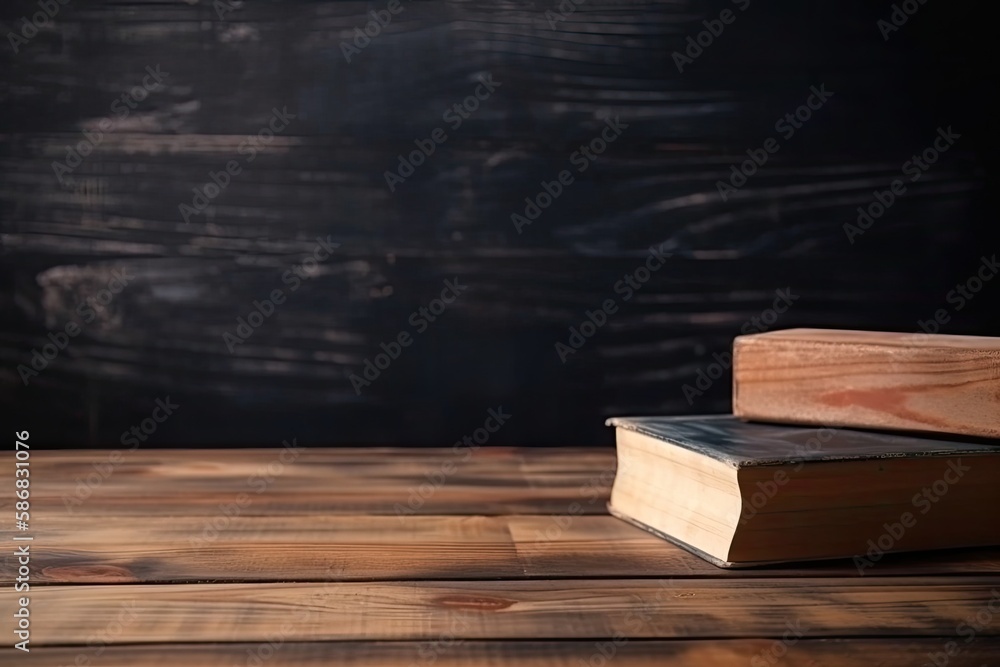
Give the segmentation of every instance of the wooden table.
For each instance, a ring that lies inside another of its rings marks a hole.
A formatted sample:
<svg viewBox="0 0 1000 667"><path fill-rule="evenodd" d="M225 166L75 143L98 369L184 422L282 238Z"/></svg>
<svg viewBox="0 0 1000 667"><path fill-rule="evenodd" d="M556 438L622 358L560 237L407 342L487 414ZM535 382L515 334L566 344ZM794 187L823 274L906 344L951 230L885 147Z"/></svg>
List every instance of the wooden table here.
<svg viewBox="0 0 1000 667"><path fill-rule="evenodd" d="M11 531L13 465L4 467L4 540L31 535L30 655L13 649L16 560L4 546L0 664L66 666L398 665L422 667L464 665L792 665L920 665L955 641L963 650L946 665L1000 665L1000 549L886 557L861 577L849 561L726 572L605 514L605 505L614 469L613 451L586 449L292 449L219 451L31 452L31 530Z"/></svg>

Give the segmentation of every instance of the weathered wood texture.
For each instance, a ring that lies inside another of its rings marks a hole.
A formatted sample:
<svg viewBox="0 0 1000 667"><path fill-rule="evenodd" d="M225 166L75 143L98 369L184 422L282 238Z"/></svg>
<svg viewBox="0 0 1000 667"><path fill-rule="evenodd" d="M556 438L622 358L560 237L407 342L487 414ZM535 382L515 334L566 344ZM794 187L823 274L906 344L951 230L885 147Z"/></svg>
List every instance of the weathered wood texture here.
<svg viewBox="0 0 1000 667"><path fill-rule="evenodd" d="M614 465L611 451L497 448L479 451L435 491L435 496L454 482L461 488L444 504L403 517L367 513L366 507L387 508L408 494L415 481L453 460L452 450L308 449L278 472L250 506L225 509L250 477L289 450L195 451L135 451L109 471L105 451L36 452L32 461L31 590L32 653L0 649L0 664L34 665L97 664L116 666L271 664L440 665L572 665L613 656L616 665L727 664L780 657L788 665L921 664L955 640L963 649L949 664L980 666L1000 648L1000 560L995 549L884 557L860 577L849 561L749 570L721 571L690 554L599 512L577 513L592 494L602 509L608 489L596 485ZM477 500L469 488L506 488L505 516L472 515ZM84 479L97 468L107 473L78 504L66 505L59 497L73 488L56 480ZM12 609L14 561L6 553L0 569L0 608ZM552 498L531 493L550 484L562 488L563 509L553 509ZM9 468L0 477L4 513L11 508ZM143 485L164 502L140 503ZM14 617L3 613L0 632L10 635ZM364 500L354 512L346 511L352 493ZM285 505L266 505L270 494L283 496ZM171 503L162 489L172 485L177 490ZM318 511L328 502L338 510L325 514ZM10 543L11 531L3 530L0 541Z"/></svg>
<svg viewBox="0 0 1000 667"><path fill-rule="evenodd" d="M741 570L721 570L682 549L609 516L416 516L408 517L362 516L204 517L110 518L81 532L79 517L56 518L46 512L37 512L35 519L45 539L32 547L35 584L187 583L210 582L441 580L491 578L520 579L606 577L715 578L754 578L861 577L854 564L846 560ZM866 578L926 575L1000 575L1000 548L982 548L886 556L862 575ZM16 557L0 558L0 582L12 585L16 574Z"/></svg>
<svg viewBox="0 0 1000 667"><path fill-rule="evenodd" d="M4 259L0 275L0 390L49 442L108 444L148 415L156 398L168 395L183 407L147 444L275 443L296 433L305 443L451 443L478 426L485 408L502 404L516 416L491 438L493 443L611 443L601 418L618 413L727 411L731 395L726 378L684 393L774 301L776 289L790 288L797 300L774 325L915 330L995 247L979 224L994 220L986 193L995 179L995 154L981 145L994 130L983 101L996 91L996 79L974 74L991 41L970 35L985 23L960 3L929 3L887 42L876 25L891 9L878 3L832 0L784 6L752 2L697 60L679 72L673 56L730 2L711 0L589 0L553 26L545 15L557 2L430 1L412 3L347 63L341 46L380 4L364 2L246 2L220 19L209 0L99 0L62 5L55 20L21 49L0 48L0 214ZM407 319L457 276L469 289L359 396L349 379L402 331L416 332ZM517 233L510 219L595 136L609 115L629 126L532 224ZM128 284L26 388L17 370L98 295L118 268L130 275ZM907 193L851 244L842 228L896 178L907 179ZM769 137L780 137L781 149L735 194L723 201L716 186ZM620 309L564 365L554 347L609 297ZM910 182L900 167L950 124L962 137L919 180ZM449 138L392 193L383 174L440 126ZM222 337L278 287L287 301L231 353ZM178 209L232 159L243 168L207 208L187 221ZM613 288L659 243L672 257L631 299ZM951 331L1000 334L984 294L952 314ZM281 277L327 237L341 246L295 292ZM52 167L106 117L114 123L62 184ZM834 95L786 140L774 126L823 84ZM158 64L168 75L124 120L111 105ZM297 116L249 162L239 146L266 125L275 106ZM487 73L502 85L455 129L443 112L468 97ZM0 7L4 35L37 9L35 0L13 0Z"/></svg>
<svg viewBox="0 0 1000 667"><path fill-rule="evenodd" d="M958 626L984 609L1000 607L1000 576L859 579L780 579L687 581L675 586L668 580L471 581L387 583L142 585L48 586L32 590L33 640L38 645L83 644L117 622L122 626L113 643L216 642L257 642L287 623L286 641L335 640L434 640L450 633L468 639L602 639L618 635L636 638L779 637L797 622L808 637L873 636L921 637L954 635ZM11 637L16 620L7 613L0 624L0 631ZM983 625L983 636L1000 635L1000 623Z"/></svg>
<svg viewBox="0 0 1000 667"><path fill-rule="evenodd" d="M0 649L0 664L16 664L31 667L67 667L80 656L104 667L175 667L229 667L254 664L257 658L270 667L328 667L335 664L350 667L408 667L431 664L452 667L514 665L521 667L578 667L591 661L612 660L615 667L702 667L708 665L744 665L756 657L764 664L781 653L780 667L855 667L862 664L877 667L912 667L927 663L929 656L941 653L946 640L939 638L888 640L863 638L839 639L802 639L785 648L771 639L723 639L665 641L630 639L617 647L604 641L516 642L480 641L452 642L444 637L437 645L426 642L318 642L298 643L276 639L261 643L199 645L169 644L139 646L51 647L26 655L13 655L13 649ZM984 667L1000 652L1000 637L981 637L948 660L949 667Z"/></svg>
<svg viewBox="0 0 1000 667"><path fill-rule="evenodd" d="M40 539L33 545L34 581L41 585L64 583L160 583L306 581L438 580L491 578L520 579L603 577L709 578L860 576L851 562L839 561L732 572L720 570L688 552L604 514L616 461L611 450L484 448L464 461L451 450L330 449L310 448L279 467L268 467L281 458L280 450L213 451L209 457L193 449L124 452L120 464L108 467L110 454L99 450L36 452L32 464L32 518ZM888 556L864 573L866 577L932 575L1000 575L1000 549L978 549ZM0 479L0 512L13 512L13 486L6 472ZM5 553L0 560L0 583L13 582L17 559ZM449 462L458 462L453 475L434 477Z"/></svg>
<svg viewBox="0 0 1000 667"><path fill-rule="evenodd" d="M791 330L737 337L733 345L734 414L745 419L823 426L894 429L1000 438L1000 338L804 329Z"/></svg>
<svg viewBox="0 0 1000 667"><path fill-rule="evenodd" d="M240 516L267 516L353 514L373 515L424 514L563 514L577 501L580 514L603 513L615 472L615 457L612 449L556 448L519 449L498 447L397 450L384 448L340 449L305 448L299 446L273 450L259 449L212 451L210 457L200 450L84 450L73 452L33 450L32 500L36 511L68 519L75 517L172 516L213 517L234 504ZM14 510L14 480L0 489L0 511Z"/></svg>

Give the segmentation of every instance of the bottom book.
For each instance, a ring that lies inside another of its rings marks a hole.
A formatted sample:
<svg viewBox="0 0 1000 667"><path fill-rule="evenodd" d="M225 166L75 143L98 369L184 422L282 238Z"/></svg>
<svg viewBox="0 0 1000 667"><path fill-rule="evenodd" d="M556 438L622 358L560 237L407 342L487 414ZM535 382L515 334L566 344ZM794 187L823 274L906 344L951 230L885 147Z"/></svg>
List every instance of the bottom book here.
<svg viewBox="0 0 1000 667"><path fill-rule="evenodd" d="M854 557L861 571L891 552L1000 544L1000 446L845 429L809 428L747 423L729 415L689 417L623 417L607 420L616 430L618 466L609 504L610 513L687 549L719 567L743 567L795 561Z"/></svg>

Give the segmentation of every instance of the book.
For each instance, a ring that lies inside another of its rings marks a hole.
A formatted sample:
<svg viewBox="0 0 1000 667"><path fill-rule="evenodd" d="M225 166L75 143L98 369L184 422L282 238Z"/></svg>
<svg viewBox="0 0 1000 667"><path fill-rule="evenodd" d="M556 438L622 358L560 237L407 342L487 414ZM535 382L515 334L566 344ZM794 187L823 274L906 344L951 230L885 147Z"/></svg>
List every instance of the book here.
<svg viewBox="0 0 1000 667"><path fill-rule="evenodd" d="M741 567L791 561L856 557L874 564L889 552L1000 544L1000 446L989 444L843 429L754 424L727 415L688 417L619 417L606 421L616 429L618 467L609 502L609 512L691 551L720 567Z"/></svg>
<svg viewBox="0 0 1000 667"><path fill-rule="evenodd" d="M733 413L745 419L785 423L899 430L1000 438L1000 338L987 337L809 329L795 329L736 337L733 352Z"/></svg>

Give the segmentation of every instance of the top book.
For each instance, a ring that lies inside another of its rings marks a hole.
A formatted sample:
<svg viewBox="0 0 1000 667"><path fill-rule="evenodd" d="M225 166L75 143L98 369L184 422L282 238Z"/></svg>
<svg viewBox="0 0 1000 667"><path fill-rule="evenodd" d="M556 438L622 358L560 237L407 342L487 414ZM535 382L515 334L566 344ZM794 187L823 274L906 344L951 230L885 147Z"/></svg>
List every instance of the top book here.
<svg viewBox="0 0 1000 667"><path fill-rule="evenodd" d="M806 425L883 429L1000 438L1000 338L971 336L809 329L793 329L736 337L733 354L733 413L742 419Z"/></svg>

